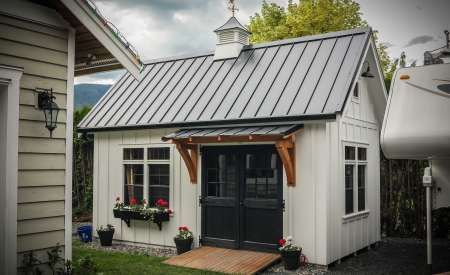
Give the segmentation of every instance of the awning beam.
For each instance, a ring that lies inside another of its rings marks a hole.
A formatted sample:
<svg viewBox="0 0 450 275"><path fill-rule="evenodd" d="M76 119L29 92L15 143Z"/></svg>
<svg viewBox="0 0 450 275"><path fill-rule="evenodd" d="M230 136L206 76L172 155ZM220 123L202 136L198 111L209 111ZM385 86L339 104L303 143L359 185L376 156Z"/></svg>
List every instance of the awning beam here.
<svg viewBox="0 0 450 275"><path fill-rule="evenodd" d="M274 142L276 148L284 167L288 186L295 186L296 175L295 170L295 150L294 135L285 136L279 135L257 135L235 136L222 136L217 136L203 137L175 138L171 138L172 141L176 146L188 170L191 183L196 183L198 178L197 174L198 162L198 145L201 144L218 143L241 142Z"/></svg>

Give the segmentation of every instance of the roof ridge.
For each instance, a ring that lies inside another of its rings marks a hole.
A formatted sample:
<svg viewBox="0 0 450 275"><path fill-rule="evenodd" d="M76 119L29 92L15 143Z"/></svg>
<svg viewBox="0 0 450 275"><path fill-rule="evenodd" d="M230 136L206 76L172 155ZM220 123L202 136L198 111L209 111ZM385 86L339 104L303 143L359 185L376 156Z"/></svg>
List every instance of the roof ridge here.
<svg viewBox="0 0 450 275"><path fill-rule="evenodd" d="M353 29L331 32L320 34L312 35L290 38L255 44L244 46L243 50L249 50L267 47L278 46L289 44L311 41L318 40L333 38L364 33L371 33L372 31L371 27L362 27ZM215 50L210 50L202 53L187 54L170 56L159 58L152 59L143 61L143 64L146 65L154 64L164 62L175 61L192 58L196 58L206 56L210 56L214 55Z"/></svg>

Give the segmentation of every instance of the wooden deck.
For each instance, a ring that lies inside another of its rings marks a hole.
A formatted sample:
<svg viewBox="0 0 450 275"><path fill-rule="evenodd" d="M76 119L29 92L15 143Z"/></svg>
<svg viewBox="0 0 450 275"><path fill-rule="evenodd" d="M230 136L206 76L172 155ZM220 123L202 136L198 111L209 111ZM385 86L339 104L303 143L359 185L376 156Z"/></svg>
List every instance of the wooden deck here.
<svg viewBox="0 0 450 275"><path fill-rule="evenodd" d="M240 250L227 249L205 246L201 247L180 255L172 257L162 263L176 266L213 271L234 274L254 274L265 269L280 260L280 254Z"/></svg>

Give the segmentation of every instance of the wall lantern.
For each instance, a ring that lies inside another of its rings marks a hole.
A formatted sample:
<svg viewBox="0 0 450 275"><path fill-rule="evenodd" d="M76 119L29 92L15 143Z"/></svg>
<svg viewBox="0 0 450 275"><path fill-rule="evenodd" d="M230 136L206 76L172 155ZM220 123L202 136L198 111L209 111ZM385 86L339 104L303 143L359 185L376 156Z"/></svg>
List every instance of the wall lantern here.
<svg viewBox="0 0 450 275"><path fill-rule="evenodd" d="M363 77L370 78L374 78L374 76L370 71L370 66L368 61L366 61L365 60L364 65L367 64L367 68L366 71L365 71L360 75Z"/></svg>
<svg viewBox="0 0 450 275"><path fill-rule="evenodd" d="M52 137L52 134L53 130L57 127L57 121L59 110L60 110L58 106L54 101L55 97L53 93L52 89L48 89L36 88L35 90L38 94L38 108L44 112L45 122L45 126L50 132L50 137Z"/></svg>

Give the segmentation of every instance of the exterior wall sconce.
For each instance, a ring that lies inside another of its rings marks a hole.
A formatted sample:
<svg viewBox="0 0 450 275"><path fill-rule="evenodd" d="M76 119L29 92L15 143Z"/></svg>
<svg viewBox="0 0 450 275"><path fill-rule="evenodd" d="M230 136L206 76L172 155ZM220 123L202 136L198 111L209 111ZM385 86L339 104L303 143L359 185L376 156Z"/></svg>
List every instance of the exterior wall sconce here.
<svg viewBox="0 0 450 275"><path fill-rule="evenodd" d="M365 71L360 75L363 77L370 78L374 78L374 76L370 71L370 66L368 61L366 61L365 60L364 65L367 64L367 68L366 71Z"/></svg>
<svg viewBox="0 0 450 275"><path fill-rule="evenodd" d="M54 101L55 97L53 93L52 89L35 88L35 91L38 95L38 108L43 111L45 118L45 126L50 132L50 137L52 137L52 132L57 126L57 120L60 109Z"/></svg>

